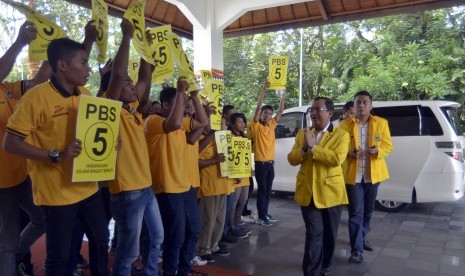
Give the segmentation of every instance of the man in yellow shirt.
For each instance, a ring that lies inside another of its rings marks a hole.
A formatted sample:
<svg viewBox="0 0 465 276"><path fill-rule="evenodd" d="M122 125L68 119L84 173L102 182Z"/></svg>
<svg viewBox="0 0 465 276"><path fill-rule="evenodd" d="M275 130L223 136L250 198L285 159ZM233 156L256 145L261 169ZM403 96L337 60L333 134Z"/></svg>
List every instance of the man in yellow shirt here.
<svg viewBox="0 0 465 276"><path fill-rule="evenodd" d="M201 141L203 149L200 154L199 162L201 182L198 194L199 196L199 206L202 222L202 227L197 244L197 251L202 260L209 262L214 262L214 257L211 255L219 253L224 256L230 253L218 246L221 239L224 227L226 212L226 198L230 191L230 185L227 178L221 176L219 164L225 161L225 155L217 152L215 142L214 133L209 126L204 128L204 136Z"/></svg>
<svg viewBox="0 0 465 276"><path fill-rule="evenodd" d="M9 154L0 148L0 163L2 168L0 174L0 275L16 275L16 261L20 262L31 246L45 231L45 223L41 209L33 204L30 178L27 175L27 164L24 158ZM18 101L27 90L48 79L51 72L48 62L45 61L33 79L14 82L4 82L0 84L0 142L3 144L8 119L13 112ZM37 31L31 22L25 22L20 28L17 39L0 59L0 81L4 80L10 73L18 55L24 46L28 45L37 35ZM26 212L31 220L22 232L20 228L20 209ZM30 265L22 264L26 267L19 268L27 270L20 272L32 273Z"/></svg>
<svg viewBox="0 0 465 276"><path fill-rule="evenodd" d="M306 231L305 247L302 267L305 276L326 275L330 272L336 242L338 225L340 220L342 205L348 203L343 174L341 166L347 155L349 144L349 137L348 133L338 128L334 128L330 121L334 108L334 104L330 99L323 97L317 97L309 110L313 127L299 130L292 150L288 156L289 163L294 166L300 165L296 185L295 200L301 207L302 216L305 223Z"/></svg>
<svg viewBox="0 0 465 276"><path fill-rule="evenodd" d="M194 119L184 117L185 107L185 95L188 88L187 82L183 78L179 78L176 89L169 87L163 89L160 93L161 111L157 114L147 117L144 128L149 154L152 179L152 186L157 196L165 232L165 237L163 253L163 275L186 275L191 269L191 262L195 255L195 247L201 227L196 192L189 178L189 162L187 156L187 146L186 133L207 126L208 120L205 111L197 96L198 91L191 92L196 115Z"/></svg>
<svg viewBox="0 0 465 276"><path fill-rule="evenodd" d="M132 264L140 254L140 237L143 223L145 224L148 234L147 250L143 251L144 275L158 275L158 259L163 239L163 227L157 201L151 187L152 183L150 172L149 158L144 136L142 114L137 111L137 106L140 102L138 91L144 91L144 98L148 92L152 72L150 64L141 59L138 82L134 85L128 74L128 65L130 42L134 34L134 27L127 19L123 19L121 25L123 38L114 60L107 92L107 96L115 100L122 101L120 129L120 136L122 145L117 157L116 166L116 176L113 181L109 181L108 186L111 193L110 204L112 213L117 225L118 239L116 253L113 265L113 271L119 275L130 275Z"/></svg>
<svg viewBox="0 0 465 276"><path fill-rule="evenodd" d="M49 81L35 87L22 97L13 114L8 120L7 131L4 141L4 150L28 159L28 167L33 189L34 203L41 206L45 216L46 226L46 275L70 275L73 268L67 266L72 256L72 240L74 225L80 221L90 230L91 236L97 243L98 249L98 266L100 275L108 275L108 229L105 224L105 214L101 197L98 192L97 182L89 182L71 183L73 159L81 153L83 143L75 137L77 112L81 93L90 95L90 91L81 86L87 82L90 72L86 45L64 38L52 41L49 45L47 50L48 60L54 74Z"/></svg>
<svg viewBox="0 0 465 276"><path fill-rule="evenodd" d="M258 218L256 222L261 225L270 226L278 220L269 214L268 213L268 209L274 177L275 140L275 129L284 109L284 98L281 97L278 111L275 117L273 119L273 108L269 105L262 106L266 90L269 86L269 82L267 80L263 85L259 95L259 98L251 126L254 139L255 169L255 175L257 183L257 204Z"/></svg>
<svg viewBox="0 0 465 276"><path fill-rule="evenodd" d="M388 168L385 159L393 149L388 123L385 119L371 115L372 105L372 97L370 93L366 91L359 91L354 95L355 117L349 120L344 120L339 123L339 127L349 132L351 138L349 150L346 161L343 167L349 203L348 209L349 213L349 232L351 247L351 256L348 260L353 263L361 263L363 260L363 251L373 251L374 249L366 239L366 236L370 229L370 224L372 213L374 209L377 192L380 182L389 178Z"/></svg>

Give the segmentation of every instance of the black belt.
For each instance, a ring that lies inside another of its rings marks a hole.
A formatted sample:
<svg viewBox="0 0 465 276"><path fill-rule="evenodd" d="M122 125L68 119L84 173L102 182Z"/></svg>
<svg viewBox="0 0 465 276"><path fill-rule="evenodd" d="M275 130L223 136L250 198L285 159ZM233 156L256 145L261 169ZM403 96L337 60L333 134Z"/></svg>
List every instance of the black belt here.
<svg viewBox="0 0 465 276"><path fill-rule="evenodd" d="M255 161L255 163L268 164L274 164L275 161L274 160L270 160L268 161Z"/></svg>

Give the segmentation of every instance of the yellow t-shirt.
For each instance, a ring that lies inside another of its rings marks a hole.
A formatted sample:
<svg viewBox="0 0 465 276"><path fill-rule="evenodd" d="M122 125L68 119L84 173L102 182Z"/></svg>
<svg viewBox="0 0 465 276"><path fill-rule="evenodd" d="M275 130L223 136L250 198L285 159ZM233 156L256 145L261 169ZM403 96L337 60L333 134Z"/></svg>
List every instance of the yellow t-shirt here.
<svg viewBox="0 0 465 276"><path fill-rule="evenodd" d="M10 188L18 185L26 179L27 175L27 164L25 159L17 155L6 153L3 149L3 142L9 117L13 114L14 109L18 101L22 96L25 90L23 81L16 81L18 82L11 83L5 82L0 84L0 165L2 169L0 169L0 189L5 188Z"/></svg>
<svg viewBox="0 0 465 276"><path fill-rule="evenodd" d="M187 145L187 151L188 155L187 156L189 164L189 173L192 187L197 188L200 186L200 182L199 167L198 163L199 155L199 141L197 140L194 145L188 144Z"/></svg>
<svg viewBox="0 0 465 276"><path fill-rule="evenodd" d="M251 124L251 128L253 135L254 139L254 143L253 145L255 157L255 161L269 161L274 160L275 156L275 130L277 123L276 118L272 118L267 125L263 125L258 121L253 121Z"/></svg>
<svg viewBox="0 0 465 276"><path fill-rule="evenodd" d="M209 196L223 195L231 193L231 187L234 192L232 181L225 177L221 177L221 174L219 164L215 164L201 169L200 172L200 186L198 194L200 197ZM213 139L204 149L199 155L200 160L207 160L213 158L216 154L216 147Z"/></svg>
<svg viewBox="0 0 465 276"><path fill-rule="evenodd" d="M49 82L43 83L29 90L19 101L13 114L8 120L7 131L12 134L25 138L25 141L36 147L47 150L57 149L62 151L75 137L76 123L80 94L91 95L90 91L83 87L76 88L71 94L65 90L52 78ZM29 174L31 178L34 201L35 205L42 205L57 206L73 204L87 198L97 192L98 188L97 182L89 182L71 183L73 161L72 159L54 164L49 161L28 160Z"/></svg>
<svg viewBox="0 0 465 276"><path fill-rule="evenodd" d="M117 154L116 169L116 176L114 180L108 182L108 186L112 194L116 194L125 191L131 191L150 187L152 183L150 171L149 158L147 149L147 145L145 141L143 126L143 122L141 114L137 112L133 115L127 110L122 108L120 116L121 120L119 133L122 144L121 148Z"/></svg>
<svg viewBox="0 0 465 276"><path fill-rule="evenodd" d="M165 118L157 114L149 116L145 122L144 129L149 156L150 162L150 167L152 178L152 185L153 189L156 194L163 193L180 193L187 192L191 186L191 182L189 178L189 164L187 156L187 150L186 131L189 132L192 128L192 119L188 118L183 119L181 129L167 133L164 131L164 124Z"/></svg>

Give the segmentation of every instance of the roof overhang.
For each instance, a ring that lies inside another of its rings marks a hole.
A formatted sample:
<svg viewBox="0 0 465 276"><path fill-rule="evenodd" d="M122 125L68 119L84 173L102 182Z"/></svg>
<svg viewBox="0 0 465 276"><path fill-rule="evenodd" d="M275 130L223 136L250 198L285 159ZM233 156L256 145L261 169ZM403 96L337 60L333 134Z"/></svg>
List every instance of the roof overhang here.
<svg viewBox="0 0 465 276"><path fill-rule="evenodd" d="M366 19L391 15L416 12L465 5L465 0L314 0L267 8L248 11L224 29L224 37L230 37L282 30L293 28L299 28ZM171 24L173 31L184 37L193 38L193 25L176 6L163 0L148 0L146 5L145 14L148 26L157 26L167 24ZM126 9L134 0L105 0L109 7L110 15L121 17ZM91 8L91 0L65 0L89 8Z"/></svg>

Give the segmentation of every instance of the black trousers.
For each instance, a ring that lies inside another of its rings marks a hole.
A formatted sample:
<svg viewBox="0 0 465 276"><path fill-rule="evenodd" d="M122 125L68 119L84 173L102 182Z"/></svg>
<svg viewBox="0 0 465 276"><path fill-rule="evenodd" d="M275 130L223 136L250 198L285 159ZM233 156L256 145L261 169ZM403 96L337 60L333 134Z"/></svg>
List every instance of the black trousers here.
<svg viewBox="0 0 465 276"><path fill-rule="evenodd" d="M106 222L106 217L100 191L77 203L68 205L58 206L41 206L44 212L46 223L46 251L47 255L45 264L47 276L54 276L71 275L72 271L75 267L70 266L71 260L76 253L73 236L75 232L76 223L82 223L86 229L89 229L89 240L95 241L97 245L97 256L98 276L109 276L108 265L108 225Z"/></svg>
<svg viewBox="0 0 465 276"><path fill-rule="evenodd" d="M263 219L268 213L268 208L271 196L272 186L275 175L274 168L274 162L263 162L255 161L255 176L257 183L257 204L258 218Z"/></svg>
<svg viewBox="0 0 465 276"><path fill-rule="evenodd" d="M326 268L332 266L332 259L335 247L337 236L337 231L341 215L342 207L341 205L328 208L320 209L317 208L312 200L309 206L301 206L301 210L306 229L305 246L304 255L302 265L304 276L319 276L322 268Z"/></svg>

